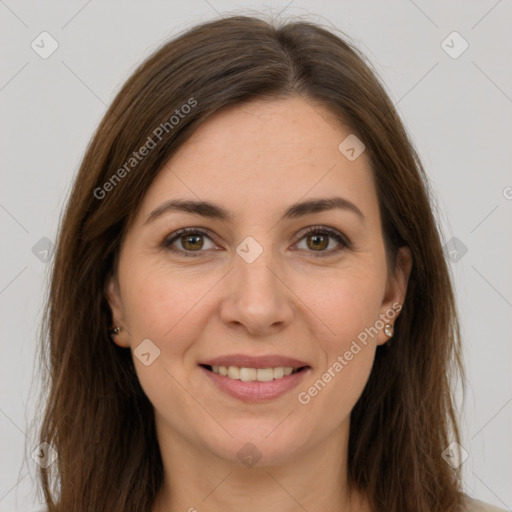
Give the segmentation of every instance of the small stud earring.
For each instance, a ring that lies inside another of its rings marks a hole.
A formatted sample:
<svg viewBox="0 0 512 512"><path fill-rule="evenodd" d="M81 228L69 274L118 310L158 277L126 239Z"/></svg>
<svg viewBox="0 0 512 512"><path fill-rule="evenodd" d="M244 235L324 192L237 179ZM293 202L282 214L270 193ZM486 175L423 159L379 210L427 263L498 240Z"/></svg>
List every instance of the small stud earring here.
<svg viewBox="0 0 512 512"><path fill-rule="evenodd" d="M116 335L123 329L120 326L116 326L110 330L110 334L112 335Z"/></svg>
<svg viewBox="0 0 512 512"><path fill-rule="evenodd" d="M393 324L386 324L384 330L385 334L389 337L392 337L393 335Z"/></svg>

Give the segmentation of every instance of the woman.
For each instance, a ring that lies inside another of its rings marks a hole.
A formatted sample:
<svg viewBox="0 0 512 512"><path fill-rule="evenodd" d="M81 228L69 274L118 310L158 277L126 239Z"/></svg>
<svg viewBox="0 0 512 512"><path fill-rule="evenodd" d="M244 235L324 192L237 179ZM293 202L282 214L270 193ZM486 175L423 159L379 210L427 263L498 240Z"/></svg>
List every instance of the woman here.
<svg viewBox="0 0 512 512"><path fill-rule="evenodd" d="M277 28L258 18L235 16L203 24L180 35L148 58L125 84L104 117L84 157L61 226L46 316L42 361L48 365L49 394L39 439L56 449L57 461L39 472L49 511L300 510L449 512L463 510L498 510L463 495L460 479L460 439L451 390L452 376L464 377L453 292L423 168L383 87L357 50L338 36L309 22L290 23Z"/></svg>

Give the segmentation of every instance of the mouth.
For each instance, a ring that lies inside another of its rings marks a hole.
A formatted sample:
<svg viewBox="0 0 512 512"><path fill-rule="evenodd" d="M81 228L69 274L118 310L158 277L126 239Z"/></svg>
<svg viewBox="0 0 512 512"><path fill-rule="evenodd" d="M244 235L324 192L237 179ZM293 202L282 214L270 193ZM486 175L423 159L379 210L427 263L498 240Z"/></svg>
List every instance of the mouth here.
<svg viewBox="0 0 512 512"><path fill-rule="evenodd" d="M275 400L295 388L305 377L308 373L312 372L312 368L304 362L291 358L276 356L249 357L241 355L233 355L219 358L198 364L198 366L207 379L205 385L213 384L214 389L244 402L259 403Z"/></svg>
<svg viewBox="0 0 512 512"><path fill-rule="evenodd" d="M282 366L263 368L243 367L235 366L211 365L201 364L200 366L213 373L227 378L244 382L269 382L275 380L279 380L302 371L306 370L309 366L294 367L290 366Z"/></svg>

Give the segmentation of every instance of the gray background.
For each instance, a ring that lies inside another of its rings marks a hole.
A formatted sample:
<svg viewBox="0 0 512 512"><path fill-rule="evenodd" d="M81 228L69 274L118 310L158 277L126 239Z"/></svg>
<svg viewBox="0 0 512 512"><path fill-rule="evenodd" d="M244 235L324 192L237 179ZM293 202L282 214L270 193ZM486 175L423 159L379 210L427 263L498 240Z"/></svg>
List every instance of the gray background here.
<svg viewBox="0 0 512 512"><path fill-rule="evenodd" d="M0 43L2 50L0 87L1 153L0 225L2 240L0 275L1 344L0 431L0 511L29 510L40 499L35 494L35 464L30 455L35 448L27 422L43 407L37 401L39 385L32 377L37 334L48 277L45 248L55 239L60 213L88 141L114 95L139 62L165 40L189 26L233 12L244 14L266 13L283 19L299 16L344 30L365 53L384 81L418 149L432 182L445 243L456 236L458 252L451 255L461 321L468 375L465 404L457 393L462 411L463 445L470 457L462 464L466 493L510 510L512 506L512 384L511 380L512 280L512 184L510 135L512 131L512 6L510 0L431 2L418 0L384 1L332 1L236 2L224 0L190 0L186 2L141 1L23 2L0 0ZM50 40L37 37L45 30L58 42L58 49L45 60L31 48L31 43L50 49ZM452 37L442 43L455 30L470 46L458 58L452 56L463 48L462 41Z"/></svg>

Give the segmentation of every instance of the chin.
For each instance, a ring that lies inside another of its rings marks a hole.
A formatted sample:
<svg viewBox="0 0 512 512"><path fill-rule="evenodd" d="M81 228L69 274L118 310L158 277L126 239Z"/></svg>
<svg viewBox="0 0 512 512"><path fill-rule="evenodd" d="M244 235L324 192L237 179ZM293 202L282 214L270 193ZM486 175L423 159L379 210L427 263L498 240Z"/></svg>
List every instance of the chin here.
<svg viewBox="0 0 512 512"><path fill-rule="evenodd" d="M213 454L229 463L248 467L274 466L284 464L300 454L305 449L305 442L303 426L301 430L302 434L300 438L288 428L282 428L279 424L287 415L283 415L278 421L260 421L256 425L254 421L240 420L225 426L227 430L232 433L233 439L227 435L210 441L205 440L205 444Z"/></svg>

